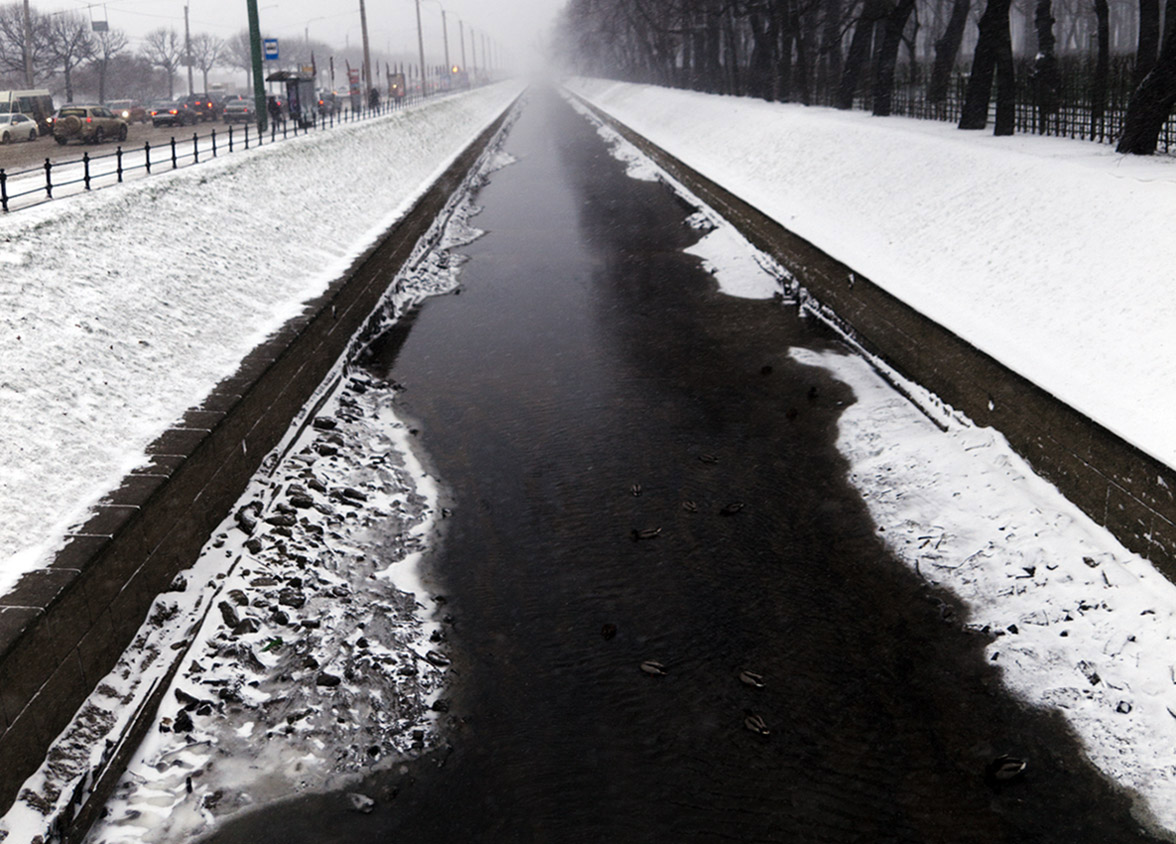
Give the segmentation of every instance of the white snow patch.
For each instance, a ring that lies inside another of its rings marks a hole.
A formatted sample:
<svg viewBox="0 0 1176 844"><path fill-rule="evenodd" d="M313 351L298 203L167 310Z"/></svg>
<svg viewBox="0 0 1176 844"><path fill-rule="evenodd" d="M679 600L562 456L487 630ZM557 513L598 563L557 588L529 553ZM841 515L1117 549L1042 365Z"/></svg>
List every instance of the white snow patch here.
<svg viewBox="0 0 1176 844"><path fill-rule="evenodd" d="M1095 766L1138 797L1137 812L1144 821L1176 832L1176 634L1176 587L1144 560L1131 553L1028 467L996 430L975 427L941 405L925 404L923 413L897 392L861 357L794 349L790 354L801 363L825 368L852 388L857 400L840 416L838 446L850 463L850 480L860 490L891 551L930 583L951 590L968 608L968 626L998 636L985 651L1010 689L1028 704L1056 710L1067 719Z"/></svg>

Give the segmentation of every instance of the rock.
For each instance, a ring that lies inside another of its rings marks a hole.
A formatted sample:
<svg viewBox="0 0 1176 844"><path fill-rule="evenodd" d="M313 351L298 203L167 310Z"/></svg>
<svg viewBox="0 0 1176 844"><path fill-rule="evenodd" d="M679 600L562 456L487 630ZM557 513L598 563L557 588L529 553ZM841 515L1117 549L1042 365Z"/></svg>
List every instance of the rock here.
<svg viewBox="0 0 1176 844"><path fill-rule="evenodd" d="M250 585L254 587L269 587L278 585L279 581L275 578L271 576L262 576L251 579Z"/></svg>
<svg viewBox="0 0 1176 844"><path fill-rule="evenodd" d="M323 443L316 443L314 446L315 451L319 454L328 457L338 455L338 449L334 446Z"/></svg>
<svg viewBox="0 0 1176 844"><path fill-rule="evenodd" d="M301 509L308 509L314 507L314 500L307 495L292 495L289 499L291 505L296 508Z"/></svg>
<svg viewBox="0 0 1176 844"><path fill-rule="evenodd" d="M218 604L218 608L226 625L230 628L234 629L239 625L241 621L234 606L227 601L222 600Z"/></svg>
<svg viewBox="0 0 1176 844"><path fill-rule="evenodd" d="M257 525L258 520L257 517L261 507L260 502L255 501L243 506L236 511L235 518L238 528L248 535L252 535Z"/></svg>
<svg viewBox="0 0 1176 844"><path fill-rule="evenodd" d="M312 426L318 430L334 430L337 426L337 420L328 416L318 416L312 422Z"/></svg>
<svg viewBox="0 0 1176 844"><path fill-rule="evenodd" d="M285 513L279 513L265 519L266 523L278 527L292 527L297 524L297 520L294 515Z"/></svg>
<svg viewBox="0 0 1176 844"><path fill-rule="evenodd" d="M238 589L229 590L227 597L231 601L237 606L246 606L249 602L248 598L242 590Z"/></svg>
<svg viewBox="0 0 1176 844"><path fill-rule="evenodd" d="M447 699L437 699L431 704L430 709L433 711L441 713L448 713L451 705Z"/></svg>
<svg viewBox="0 0 1176 844"><path fill-rule="evenodd" d="M340 677L324 671L319 673L316 677L316 685L326 687L336 687L340 685L342 681Z"/></svg>
<svg viewBox="0 0 1176 844"><path fill-rule="evenodd" d="M347 487L342 490L342 494L344 498L355 501L365 502L368 500L366 494L352 487Z"/></svg>
<svg viewBox="0 0 1176 844"><path fill-rule="evenodd" d="M617 628L615 624L607 623L601 627L601 635L606 640L611 640L617 635Z"/></svg>
<svg viewBox="0 0 1176 844"><path fill-rule="evenodd" d="M173 722L172 729L178 733L186 733L190 732L194 729L194 725L187 711L182 710L175 718Z"/></svg>
<svg viewBox="0 0 1176 844"><path fill-rule="evenodd" d="M452 663L447 656L440 652L433 650L431 650L426 653L426 660L436 667L444 667L448 666Z"/></svg>
<svg viewBox="0 0 1176 844"><path fill-rule="evenodd" d="M246 617L239 622L233 629L234 635L244 635L258 632L260 628L260 624L257 619L250 617Z"/></svg>
<svg viewBox="0 0 1176 844"><path fill-rule="evenodd" d="M280 590L278 599L280 604L298 609L304 606L306 602L305 595L300 591L294 588L288 587Z"/></svg>
<svg viewBox="0 0 1176 844"><path fill-rule="evenodd" d="M183 574L178 574L173 580L171 584L166 591L171 592L182 592L186 590L188 584L186 579Z"/></svg>
<svg viewBox="0 0 1176 844"><path fill-rule="evenodd" d="M264 546L258 538L252 538L245 543L244 546L251 554L259 554Z"/></svg>
<svg viewBox="0 0 1176 844"><path fill-rule="evenodd" d="M348 803L351 811L353 811L365 814L369 814L375 809L375 800L361 793L355 792L349 792L347 795Z"/></svg>
<svg viewBox="0 0 1176 844"><path fill-rule="evenodd" d="M735 501L737 502L731 502L720 509L719 514L725 516L731 516L741 512L744 508L744 504L741 502Z"/></svg>

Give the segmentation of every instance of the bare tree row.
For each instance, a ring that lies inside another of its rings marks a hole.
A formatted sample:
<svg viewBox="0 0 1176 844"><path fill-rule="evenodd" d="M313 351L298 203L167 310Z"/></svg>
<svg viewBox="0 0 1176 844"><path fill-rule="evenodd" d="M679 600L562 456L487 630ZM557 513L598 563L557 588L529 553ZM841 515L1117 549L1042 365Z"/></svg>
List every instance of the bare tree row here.
<svg viewBox="0 0 1176 844"><path fill-rule="evenodd" d="M235 66L229 58L233 50L221 39L203 32L192 36L190 58L185 50L184 38L171 29L162 28L149 33L137 51L131 50L129 37L116 28L96 32L89 18L73 12L43 14L31 9L26 20L23 3L0 5L0 87L31 88L52 84L63 89L65 102L73 102L79 81L87 94L95 94L100 102L106 100L112 85L118 96L132 96L146 99L166 90L169 97L175 97L175 77L181 68L189 65L202 74L204 90L208 90L208 73L217 65Z"/></svg>
<svg viewBox="0 0 1176 844"><path fill-rule="evenodd" d="M1118 149L1124 152L1151 153L1176 100L1176 0L1132 0L834 0L568 0L559 29L560 46L578 72L702 90L811 104L822 101L844 109L864 100L876 115L890 115L896 85L920 84L928 101L943 101L955 79L966 85L959 122L961 129L985 129L995 100L995 134L1013 134L1017 85L1015 55L1026 55L1033 106L1042 122L1057 110L1062 82L1059 57L1083 56L1084 62L1066 62L1066 68L1081 68L1091 120L1100 121L1107 106L1108 71L1113 50L1133 57L1133 89Z"/></svg>

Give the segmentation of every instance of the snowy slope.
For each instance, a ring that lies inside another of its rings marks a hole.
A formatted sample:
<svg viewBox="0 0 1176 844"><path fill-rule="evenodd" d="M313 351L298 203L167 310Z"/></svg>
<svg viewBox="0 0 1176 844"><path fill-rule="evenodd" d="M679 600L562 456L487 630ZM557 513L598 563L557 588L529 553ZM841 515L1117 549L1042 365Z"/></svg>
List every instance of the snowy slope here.
<svg viewBox="0 0 1176 844"><path fill-rule="evenodd" d="M60 542L64 529L84 519L86 509L144 459L144 447L234 370L242 358L338 276L519 93L519 83L502 84L424 103L390 116L306 136L143 181L0 217L0 513L0 594L10 587L20 573L41 563Z"/></svg>
<svg viewBox="0 0 1176 844"><path fill-rule="evenodd" d="M1176 324L1176 240L1170 233L1176 214L1176 159L1123 157L1104 145L1042 137L995 138L986 133L961 132L949 124L719 96L581 78L568 86L658 145L1022 375L1168 465L1176 466L1176 341L1170 328Z"/></svg>

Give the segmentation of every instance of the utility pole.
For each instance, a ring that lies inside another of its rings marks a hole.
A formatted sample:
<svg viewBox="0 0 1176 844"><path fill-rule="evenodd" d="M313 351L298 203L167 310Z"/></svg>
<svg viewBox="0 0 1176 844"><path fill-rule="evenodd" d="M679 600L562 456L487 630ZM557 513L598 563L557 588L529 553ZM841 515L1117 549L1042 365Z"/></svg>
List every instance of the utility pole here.
<svg viewBox="0 0 1176 844"><path fill-rule="evenodd" d="M418 33L418 41L421 77L422 96L427 96L425 56L423 44L423 37L421 23L420 0L416 0L415 6L416 10L416 17Z"/></svg>
<svg viewBox="0 0 1176 844"><path fill-rule="evenodd" d="M266 131L268 113L265 89L265 81L263 77L262 51L257 0L246 0L250 34L255 113L259 135Z"/></svg>
<svg viewBox="0 0 1176 844"><path fill-rule="evenodd" d="M189 8L186 4L184 7L185 31L185 62L187 66L188 88L189 95L194 94L193 71L193 59L191 49L191 45L189 25Z"/></svg>
<svg viewBox="0 0 1176 844"><path fill-rule="evenodd" d="M194 94L193 67L193 57L191 48L191 44L189 22L189 6L185 4L184 8L185 30L185 63L187 67L188 91L189 95Z"/></svg>
<svg viewBox="0 0 1176 844"><path fill-rule="evenodd" d="M364 108L370 101L370 89L374 86L371 74L371 70L368 33L364 0L359 0L363 46L363 54L365 83L369 88L363 92L363 98L362 102Z"/></svg>
<svg viewBox="0 0 1176 844"><path fill-rule="evenodd" d="M462 67L467 83L467 88L469 87L470 69L466 63L466 58L464 32L464 22L459 18L459 35L461 47L461 55Z"/></svg>
<svg viewBox="0 0 1176 844"><path fill-rule="evenodd" d="M29 0L24 0L23 7L23 49L24 67L26 87L30 89L34 88L33 56L32 52L33 48L30 5Z"/></svg>
<svg viewBox="0 0 1176 844"><path fill-rule="evenodd" d="M441 9L443 32L444 53L445 61L445 78L452 81L453 71L449 56L449 52L447 30L446 13L444 9Z"/></svg>

